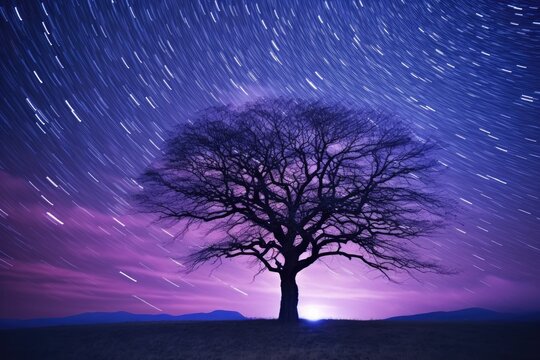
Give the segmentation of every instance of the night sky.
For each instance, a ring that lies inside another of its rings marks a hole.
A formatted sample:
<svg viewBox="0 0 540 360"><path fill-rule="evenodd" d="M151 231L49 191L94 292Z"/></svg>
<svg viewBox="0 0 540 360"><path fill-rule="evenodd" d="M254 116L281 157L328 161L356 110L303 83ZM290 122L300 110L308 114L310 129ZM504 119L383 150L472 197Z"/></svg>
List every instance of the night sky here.
<svg viewBox="0 0 540 360"><path fill-rule="evenodd" d="M441 176L443 189L457 204L456 215L438 235L422 240L424 251L458 273L452 276L418 275L418 281L400 276L401 284L393 284L358 263L330 258L299 274L301 316L368 319L404 314L478 306L503 311L540 310L540 105L540 3L531 1L334 1L90 1L22 1L0 5L0 318L24 318L66 315L90 311L121 311L176 314L221 309L237 310L249 317L277 317L279 302L279 278L269 272L252 279L257 270L241 260L185 274L177 258L206 237L196 230L171 243L176 228L152 223L152 218L135 213L128 203L128 194L137 189L136 177L160 155L170 130L202 108L221 104L240 104L262 97L282 96L337 101L359 107L368 106L396 113L410 122L416 133L437 138L442 148L437 159L447 168Z"/></svg>

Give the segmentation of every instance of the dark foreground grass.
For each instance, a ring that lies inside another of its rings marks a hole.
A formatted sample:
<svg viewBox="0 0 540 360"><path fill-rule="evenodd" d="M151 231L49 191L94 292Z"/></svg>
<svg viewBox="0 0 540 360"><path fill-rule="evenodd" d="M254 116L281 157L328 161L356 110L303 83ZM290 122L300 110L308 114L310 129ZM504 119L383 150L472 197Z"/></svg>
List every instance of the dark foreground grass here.
<svg viewBox="0 0 540 360"><path fill-rule="evenodd" d="M0 359L105 359L109 360L118 359L132 360L139 359L347 359L512 359L540 359L540 323L412 323L373 321L336 321L305 322L296 326L288 326L269 320L249 320L251 321L146 323L57 327L34 329L0 330Z"/></svg>

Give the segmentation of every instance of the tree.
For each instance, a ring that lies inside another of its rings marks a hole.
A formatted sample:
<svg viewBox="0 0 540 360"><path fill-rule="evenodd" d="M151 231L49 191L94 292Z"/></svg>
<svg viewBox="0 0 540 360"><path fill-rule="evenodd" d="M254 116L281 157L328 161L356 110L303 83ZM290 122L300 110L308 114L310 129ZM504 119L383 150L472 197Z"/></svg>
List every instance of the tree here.
<svg viewBox="0 0 540 360"><path fill-rule="evenodd" d="M431 155L435 145L414 135L406 125L381 111L352 109L338 104L278 98L263 100L237 107L214 107L201 112L197 118L181 125L168 143L162 159L148 168L140 179L144 190L135 196L142 211L159 215L157 219L183 223L186 229L195 224L207 223L211 230L220 234L219 240L205 244L187 257L190 271L207 262L221 262L222 258L251 257L260 267L258 272L266 270L279 274L281 281L281 299L279 319L283 321L297 321L298 288L296 282L297 274L318 260L331 256L339 256L358 261L388 277L391 270L441 271L436 263L421 260L409 246L416 238L430 233L440 225L445 204L433 189L433 176L437 169L437 163Z"/></svg>

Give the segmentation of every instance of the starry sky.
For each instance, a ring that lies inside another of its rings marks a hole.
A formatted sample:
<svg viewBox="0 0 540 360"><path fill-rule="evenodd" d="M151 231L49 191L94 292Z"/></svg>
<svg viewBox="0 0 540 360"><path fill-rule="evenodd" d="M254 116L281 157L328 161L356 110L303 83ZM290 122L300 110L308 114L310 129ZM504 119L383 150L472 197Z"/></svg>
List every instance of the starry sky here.
<svg viewBox="0 0 540 360"><path fill-rule="evenodd" d="M330 258L300 273L300 315L312 314L332 318L372 319L411 313L478 306L503 311L540 310L540 145L540 3L536 1L415 1L409 0L245 1L127 1L119 0L29 1L3 1L0 12L0 318L26 318L67 315L90 311L121 311L178 314L219 309L237 310L250 317L277 317L279 302L279 283L276 275L266 272L253 279L256 270L240 260L186 274L178 258L206 236L195 230L172 242L176 228L152 223L152 217L135 213L128 200L138 174L159 157L172 128L201 109L220 104L237 105L263 97L282 96L335 101L392 112L409 121L415 132L435 138L442 146L437 159L446 168L442 177L443 190L458 204L456 214L438 234L421 241L427 253L458 273L450 276L419 275L417 280L398 276L399 284L390 283L359 263Z"/></svg>

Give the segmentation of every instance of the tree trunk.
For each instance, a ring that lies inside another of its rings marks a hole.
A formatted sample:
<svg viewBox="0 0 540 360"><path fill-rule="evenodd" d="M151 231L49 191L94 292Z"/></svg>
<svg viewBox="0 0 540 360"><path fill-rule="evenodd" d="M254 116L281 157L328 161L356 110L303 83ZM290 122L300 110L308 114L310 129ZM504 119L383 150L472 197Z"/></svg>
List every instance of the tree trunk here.
<svg viewBox="0 0 540 360"><path fill-rule="evenodd" d="M296 283L296 273L280 273L281 281L281 299L279 317L279 321L292 323L293 322L298 322L299 318L297 309L298 301L298 287Z"/></svg>

